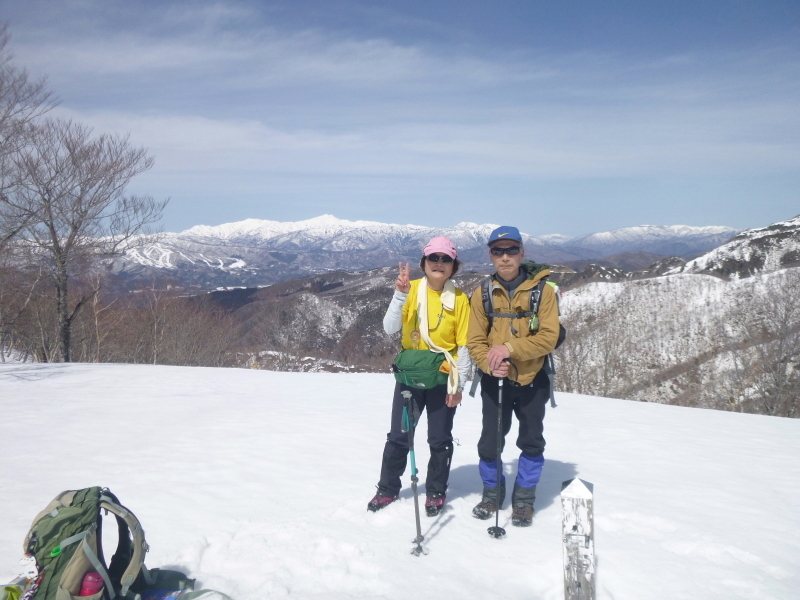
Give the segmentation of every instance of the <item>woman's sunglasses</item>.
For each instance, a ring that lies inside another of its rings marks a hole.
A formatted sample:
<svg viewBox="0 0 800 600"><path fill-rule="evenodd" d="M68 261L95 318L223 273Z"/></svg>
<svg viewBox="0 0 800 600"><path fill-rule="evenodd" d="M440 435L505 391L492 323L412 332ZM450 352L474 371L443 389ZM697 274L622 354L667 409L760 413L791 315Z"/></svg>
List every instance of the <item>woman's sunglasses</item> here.
<svg viewBox="0 0 800 600"><path fill-rule="evenodd" d="M502 256L503 254L507 254L512 256L519 254L521 248L518 246L514 246L505 248L499 247L494 247L490 249L490 253L495 256Z"/></svg>
<svg viewBox="0 0 800 600"><path fill-rule="evenodd" d="M436 254L432 254L425 257L425 259L435 263L440 261L444 263L452 263L454 259L448 255Z"/></svg>

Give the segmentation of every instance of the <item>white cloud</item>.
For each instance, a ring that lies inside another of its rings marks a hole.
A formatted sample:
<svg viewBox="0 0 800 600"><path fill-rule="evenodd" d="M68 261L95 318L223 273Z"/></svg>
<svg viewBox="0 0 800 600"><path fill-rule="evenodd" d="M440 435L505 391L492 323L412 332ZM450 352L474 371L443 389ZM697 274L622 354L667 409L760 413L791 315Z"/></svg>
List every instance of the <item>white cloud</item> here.
<svg viewBox="0 0 800 600"><path fill-rule="evenodd" d="M703 129L705 114L625 114L609 120L590 110L580 114L551 111L516 121L510 118L489 123L404 123L360 128L340 133L317 129L276 128L258 120L221 120L198 116L148 116L107 112L79 114L59 109L61 113L91 124L101 131L130 132L135 143L148 147L156 156L159 169L191 172L205 170L265 173L398 175L403 174L492 176L505 175L536 177L600 177L777 172L792 168L800 162L800 150L791 144L747 139L731 141L732 131Z"/></svg>
<svg viewBox="0 0 800 600"><path fill-rule="evenodd" d="M477 56L440 56L418 46L396 44L384 39L333 39L321 32L312 30L286 34L269 29L239 34L210 31L202 31L167 39L127 33L84 38L78 41L70 39L30 40L18 45L18 53L34 70L85 79L99 75L152 76L169 79L176 76L182 81L195 79L210 87L231 86L240 89L262 89L274 86L297 86L335 84L346 87L373 88L377 91L404 90L425 88L431 91L458 90L516 83L551 77L554 73L549 67L521 62L503 63Z"/></svg>
<svg viewBox="0 0 800 600"><path fill-rule="evenodd" d="M278 181L289 190L334 184L335 177L349 185L378 186L377 178L395 181L417 177L448 182L500 178L533 181L547 179L741 177L797 174L800 163L800 94L797 51L790 47L694 52L648 57L602 53L557 53L530 49L513 52L397 41L388 38L344 36L319 29L291 30L262 22L251 9L225 4L191 3L163 10L160 22L113 28L87 28L76 22L42 31L13 31L19 63L49 74L64 103L58 111L104 131L130 132L134 143L148 147L156 157L156 167L144 177L147 183L169 181L171 188L228 198Z"/></svg>

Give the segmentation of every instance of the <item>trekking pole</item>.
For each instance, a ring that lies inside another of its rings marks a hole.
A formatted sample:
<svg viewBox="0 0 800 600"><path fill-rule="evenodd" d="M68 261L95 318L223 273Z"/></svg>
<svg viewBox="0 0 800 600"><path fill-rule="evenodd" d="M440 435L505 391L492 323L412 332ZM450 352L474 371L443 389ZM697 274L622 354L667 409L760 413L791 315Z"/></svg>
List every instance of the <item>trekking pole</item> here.
<svg viewBox="0 0 800 600"><path fill-rule="evenodd" d="M411 392L402 390L401 395L405 398L405 403L403 409L403 424L404 428L408 433L409 449L411 466L411 485L414 498L416 529L417 536L413 541L416 545L411 553L416 556L426 553L421 544L424 538L421 533L420 517L417 486L418 481L414 447L415 417L414 404Z"/></svg>
<svg viewBox="0 0 800 600"><path fill-rule="evenodd" d="M487 529L489 535L497 539L503 538L506 534L506 530L499 526L500 498L500 484L502 472L501 465L502 439L502 411L503 389L504 378L499 378L498 383L498 425L497 429L496 478L496 525Z"/></svg>

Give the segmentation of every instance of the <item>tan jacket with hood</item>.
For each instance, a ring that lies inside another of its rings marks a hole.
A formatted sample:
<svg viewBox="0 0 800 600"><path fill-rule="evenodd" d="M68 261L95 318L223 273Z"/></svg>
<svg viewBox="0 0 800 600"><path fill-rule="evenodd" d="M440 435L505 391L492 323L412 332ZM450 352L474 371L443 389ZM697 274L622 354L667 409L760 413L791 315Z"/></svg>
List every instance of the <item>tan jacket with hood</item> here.
<svg viewBox="0 0 800 600"><path fill-rule="evenodd" d="M504 344L509 349L511 365L509 369L508 378L522 385L530 384L543 365L545 356L554 350L559 334L559 320L556 293L552 285L544 285L538 313L539 329L535 334L529 329L530 317L512 319L494 316L491 331L489 331L489 322L484 309L480 287L473 292L471 299L471 309L468 333L468 345L470 356L484 373L490 373L487 355L492 346ZM519 267L528 273L528 278L515 290L513 298L509 298L507 291L492 275L491 288L494 313L518 313L530 311L531 290L536 287L540 279L551 273L546 267L529 262L523 262ZM512 331L512 323L516 332Z"/></svg>

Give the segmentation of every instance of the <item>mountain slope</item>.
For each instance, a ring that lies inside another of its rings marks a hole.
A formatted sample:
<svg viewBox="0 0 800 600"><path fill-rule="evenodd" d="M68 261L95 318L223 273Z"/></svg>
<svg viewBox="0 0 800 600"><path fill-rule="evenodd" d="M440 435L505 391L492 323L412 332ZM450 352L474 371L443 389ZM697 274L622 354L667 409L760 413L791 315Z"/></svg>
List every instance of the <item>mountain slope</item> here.
<svg viewBox="0 0 800 600"><path fill-rule="evenodd" d="M793 303L793 296L800 297L800 269L792 267L727 281L714 273L681 272L682 259L670 257L635 272L591 264L577 272L558 268L550 278L563 288L562 317L569 332L566 344L555 354L561 365L556 384L559 389L583 393L597 393L639 400L800 417L800 408L787 401L799 384L795 362L800 368L800 303ZM333 273L286 281L253 293L248 290L212 293L211 298L220 305L233 307L235 297L247 295L248 301L231 310L242 326L238 338L252 358L261 352L281 353L283 363L277 365L274 354L265 354L264 360L253 358L256 363L285 370L309 369L309 365L295 365L293 356L315 356L366 370L386 370L397 347L397 340L383 333L381 323L392 289L396 269L389 267L361 273ZM764 253L765 264L780 264L786 246L794 240L792 226L782 225L743 233L737 240L761 239L765 233L778 232L785 245L768 245L776 254ZM454 279L465 291L471 292L485 275L465 271ZM743 361L759 366L741 369Z"/></svg>
<svg viewBox="0 0 800 600"><path fill-rule="evenodd" d="M762 228L743 231L727 243L670 272L705 273L725 277L747 277L759 272L768 272L794 266L800 266L800 216Z"/></svg>

